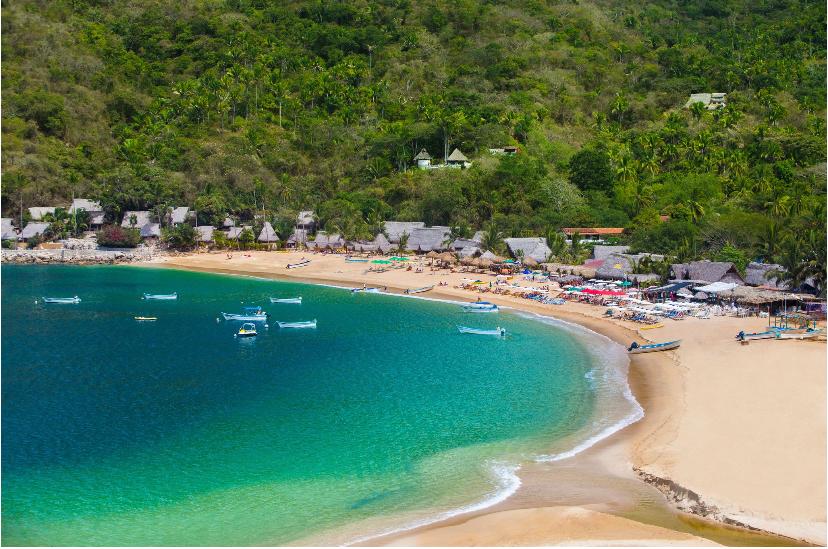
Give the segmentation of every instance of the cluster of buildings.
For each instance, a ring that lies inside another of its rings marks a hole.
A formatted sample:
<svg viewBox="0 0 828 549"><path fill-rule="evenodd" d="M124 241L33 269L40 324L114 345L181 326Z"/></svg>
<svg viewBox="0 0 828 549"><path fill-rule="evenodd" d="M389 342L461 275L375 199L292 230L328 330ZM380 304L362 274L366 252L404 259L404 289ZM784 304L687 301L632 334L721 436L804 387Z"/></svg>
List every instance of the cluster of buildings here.
<svg viewBox="0 0 828 549"><path fill-rule="evenodd" d="M104 210L99 202L83 198L75 198L68 207L53 206L45 207L32 207L28 208L30 220L25 225L15 226L13 218L2 218L2 231L0 237L3 241L26 242L35 238L41 238L51 225L47 220L49 216L55 216L58 209L64 209L70 216L82 211L89 213L89 230L99 229L104 223Z"/></svg>

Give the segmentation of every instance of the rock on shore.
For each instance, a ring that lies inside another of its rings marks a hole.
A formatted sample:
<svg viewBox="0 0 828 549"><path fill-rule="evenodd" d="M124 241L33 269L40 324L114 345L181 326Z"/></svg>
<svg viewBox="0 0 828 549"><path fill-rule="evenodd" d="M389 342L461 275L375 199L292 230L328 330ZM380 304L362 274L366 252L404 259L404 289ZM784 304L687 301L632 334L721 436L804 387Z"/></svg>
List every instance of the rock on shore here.
<svg viewBox="0 0 828 549"><path fill-rule="evenodd" d="M135 249L56 249L34 250L11 250L3 249L1 254L2 262L18 264L49 264L53 263L76 264L108 264L137 262L151 260L154 254L151 248L137 248Z"/></svg>

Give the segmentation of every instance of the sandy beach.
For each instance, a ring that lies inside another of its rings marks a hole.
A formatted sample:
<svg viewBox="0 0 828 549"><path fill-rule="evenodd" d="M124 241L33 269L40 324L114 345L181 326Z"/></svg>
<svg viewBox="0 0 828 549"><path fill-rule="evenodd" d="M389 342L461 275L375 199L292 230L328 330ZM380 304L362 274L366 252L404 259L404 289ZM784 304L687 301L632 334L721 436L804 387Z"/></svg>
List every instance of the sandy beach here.
<svg viewBox="0 0 828 549"><path fill-rule="evenodd" d="M486 293L484 298L500 305L574 322L621 343L683 339L677 351L632 356L629 384L646 413L643 419L570 459L552 463L527 463L520 471L522 486L514 495L498 505L413 530L370 540L366 545L682 545L786 543L782 540L721 525L727 521L809 543L826 544L826 343L815 341L753 341L747 346L733 342L738 330L761 331L768 319L721 317L664 322L663 328L642 331L639 324L602 318L603 308L569 302L556 307L519 298ZM307 253L244 252L228 258L226 253L202 253L164 257L147 265L355 286L385 286L391 293L445 282L423 296L472 301L480 294L457 288L463 278L474 277L487 282L495 277L430 270L427 260L423 272L392 269L382 273L366 272L370 264L345 262L344 256ZM286 269L303 257L313 260L306 268Z"/></svg>

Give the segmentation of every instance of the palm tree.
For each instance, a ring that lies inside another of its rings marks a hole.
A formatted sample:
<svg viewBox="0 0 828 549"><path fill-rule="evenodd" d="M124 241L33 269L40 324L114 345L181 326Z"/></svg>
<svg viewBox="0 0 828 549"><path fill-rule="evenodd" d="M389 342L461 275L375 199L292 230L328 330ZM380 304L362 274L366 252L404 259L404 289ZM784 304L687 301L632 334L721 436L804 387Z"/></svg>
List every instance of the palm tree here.
<svg viewBox="0 0 828 549"><path fill-rule="evenodd" d="M499 230L494 222L490 222L484 229L484 230L481 242L481 248L487 251L491 251L494 253L501 249L503 242L503 233Z"/></svg>
<svg viewBox="0 0 828 549"><path fill-rule="evenodd" d="M566 249L565 236L560 232L553 229L549 229L546 234L547 247L550 249L550 258L556 258L560 259L563 255Z"/></svg>
<svg viewBox="0 0 828 549"><path fill-rule="evenodd" d="M775 221L771 221L766 227L764 232L759 236L760 246L760 251L765 261L773 262L780 250L781 239L779 226Z"/></svg>
<svg viewBox="0 0 828 549"><path fill-rule="evenodd" d="M403 232L400 237L396 250L397 254L402 254L406 252L406 250L410 235L406 232Z"/></svg>
<svg viewBox="0 0 828 549"><path fill-rule="evenodd" d="M696 119L697 123L700 121L707 110L705 106L702 102L695 102L690 105L689 109L693 117Z"/></svg>

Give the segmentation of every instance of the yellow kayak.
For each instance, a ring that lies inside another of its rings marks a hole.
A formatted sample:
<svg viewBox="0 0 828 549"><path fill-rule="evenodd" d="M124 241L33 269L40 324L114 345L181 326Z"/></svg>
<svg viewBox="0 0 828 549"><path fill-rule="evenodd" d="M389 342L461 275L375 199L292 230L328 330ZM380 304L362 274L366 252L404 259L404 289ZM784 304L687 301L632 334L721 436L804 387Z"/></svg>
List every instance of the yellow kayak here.
<svg viewBox="0 0 828 549"><path fill-rule="evenodd" d="M153 321L157 320L157 317L149 317L137 316L133 318L138 321Z"/></svg>

